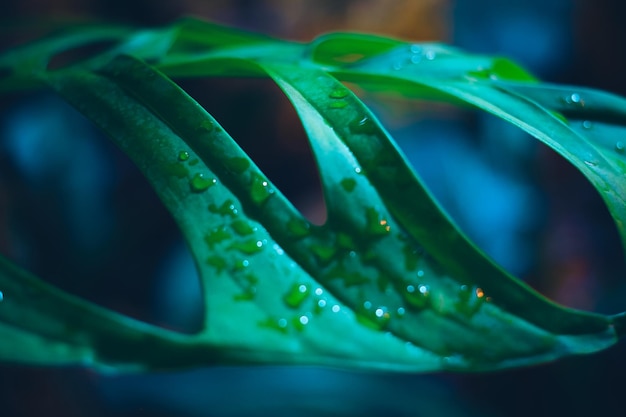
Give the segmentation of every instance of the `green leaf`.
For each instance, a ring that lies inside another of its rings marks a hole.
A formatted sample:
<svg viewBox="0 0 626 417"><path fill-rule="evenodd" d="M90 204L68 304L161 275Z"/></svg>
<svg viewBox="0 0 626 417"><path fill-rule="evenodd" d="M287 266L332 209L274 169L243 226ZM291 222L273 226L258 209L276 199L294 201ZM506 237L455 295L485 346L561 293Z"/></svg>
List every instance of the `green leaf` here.
<svg viewBox="0 0 626 417"><path fill-rule="evenodd" d="M202 286L205 310L202 329L194 335L179 334L138 322L72 297L44 283L4 260L0 264L0 331L11 343L0 349L0 359L43 364L81 363L108 369L156 369L217 363L261 363L306 364L405 371L490 370L540 363L573 354L597 352L610 346L624 333L625 315L607 316L568 309L553 303L504 271L468 240L437 204L377 118L340 80L354 82L371 91L391 91L413 98L436 100L477 107L512 123L553 147L582 171L603 196L624 239L624 145L607 138L624 131L626 107L622 98L590 90L575 90L543 84L506 59L468 55L456 49L436 44L417 45L369 35L328 34L306 45L278 40L194 20L185 20L164 29L122 34L113 50L62 70L46 71L46 63L54 53L77 42L73 35L0 55L0 66L10 68L10 75L0 82L0 90L11 90L11 81L20 80L20 87L46 83L104 131L140 168L180 227L195 260ZM328 222L318 227L302 216L209 113L174 83L171 77L225 76L261 76L273 79L293 104L306 131L318 165L328 212Z"/></svg>

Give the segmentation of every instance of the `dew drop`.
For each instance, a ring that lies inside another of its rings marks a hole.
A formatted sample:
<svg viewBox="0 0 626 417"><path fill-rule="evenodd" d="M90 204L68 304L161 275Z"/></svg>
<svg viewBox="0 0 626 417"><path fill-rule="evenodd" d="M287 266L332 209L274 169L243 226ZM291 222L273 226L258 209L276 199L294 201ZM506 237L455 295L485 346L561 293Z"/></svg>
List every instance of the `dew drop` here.
<svg viewBox="0 0 626 417"><path fill-rule="evenodd" d="M320 288L316 288L315 291L315 295L320 296L323 294L323 290Z"/></svg>
<svg viewBox="0 0 626 417"><path fill-rule="evenodd" d="M238 213L238 209L235 206L233 201L229 199L225 201L222 205L218 206L214 204L210 204L208 207L209 211L216 214L220 214L225 216L236 217Z"/></svg>
<svg viewBox="0 0 626 417"><path fill-rule="evenodd" d="M287 320L284 318L280 318L277 323L280 328L286 328L287 324Z"/></svg>
<svg viewBox="0 0 626 417"><path fill-rule="evenodd" d="M586 120L582 122L582 127L585 129L591 129L593 127L593 123L591 121L587 120Z"/></svg>
<svg viewBox="0 0 626 417"><path fill-rule="evenodd" d="M238 271L244 270L244 269L248 268L250 264L249 260L245 259L242 259L234 264L233 266L233 270Z"/></svg>
<svg viewBox="0 0 626 417"><path fill-rule="evenodd" d="M320 299L317 304L319 308L323 308L325 307L327 302L325 301L327 300Z"/></svg>
<svg viewBox="0 0 626 417"><path fill-rule="evenodd" d="M256 204L261 204L267 201L267 199L275 192L269 185L267 179L260 175L255 173L253 176L252 183L250 189L250 196L252 200Z"/></svg>
<svg viewBox="0 0 626 417"><path fill-rule="evenodd" d="M256 294L256 287L251 286L251 287L246 288L243 292L235 295L233 297L234 300L239 302L244 301L251 301L255 298Z"/></svg>
<svg viewBox="0 0 626 417"><path fill-rule="evenodd" d="M263 242L260 240L253 239L242 242L236 242L229 246L229 249L234 249L239 251L245 254L252 254L260 252L263 248Z"/></svg>
<svg viewBox="0 0 626 417"><path fill-rule="evenodd" d="M339 305L333 305L331 309L332 312L334 313L338 313L340 310L341 309Z"/></svg>
<svg viewBox="0 0 626 417"><path fill-rule="evenodd" d="M623 141L617 141L615 145L615 150L619 153L621 154L625 152L626 146Z"/></svg>
<svg viewBox="0 0 626 417"><path fill-rule="evenodd" d="M274 251L279 255L281 256L284 255L284 251L278 244L274 244L273 247Z"/></svg>
<svg viewBox="0 0 626 417"><path fill-rule="evenodd" d="M236 220L231 223L231 226L236 233L241 236L246 236L254 233L256 229L256 228L251 226L247 221L243 220Z"/></svg>
<svg viewBox="0 0 626 417"><path fill-rule="evenodd" d="M361 174L362 170L360 167L355 167L354 170L357 174Z"/></svg>
<svg viewBox="0 0 626 417"><path fill-rule="evenodd" d="M338 101L334 101L329 104L329 107L332 109L340 109L344 108L348 106L348 102L344 100L340 100Z"/></svg>
<svg viewBox="0 0 626 417"><path fill-rule="evenodd" d="M243 157L232 157L224 160L225 167L232 172L236 174L240 174L247 170L250 166L250 159Z"/></svg>
<svg viewBox="0 0 626 417"><path fill-rule="evenodd" d="M397 310L398 317L399 316L403 316L406 312L405 308L401 307L400 306Z"/></svg>
<svg viewBox="0 0 626 417"><path fill-rule="evenodd" d="M299 319L300 324L304 325L308 324L309 320L309 318L307 316L303 315L304 316L300 316Z"/></svg>
<svg viewBox="0 0 626 417"><path fill-rule="evenodd" d="M357 184L356 180L355 180L351 178L346 178L342 180L341 179L340 184L344 190L348 192L352 192L355 188Z"/></svg>
<svg viewBox="0 0 626 417"><path fill-rule="evenodd" d="M207 265L211 266L212 267L219 273L220 273L227 267L227 263L225 259L223 257L217 256L209 256L206 260Z"/></svg>
<svg viewBox="0 0 626 417"><path fill-rule="evenodd" d="M210 120L203 120L198 127L197 131L208 132L212 131L214 127L214 123Z"/></svg>
<svg viewBox="0 0 626 417"><path fill-rule="evenodd" d="M421 55L413 55L410 60L412 64L416 64L420 63L422 59Z"/></svg>
<svg viewBox="0 0 626 417"><path fill-rule="evenodd" d="M376 236L381 236L386 234L390 232L390 226L387 219L383 218L381 214L374 208L371 207L366 210L366 232L371 235Z"/></svg>
<svg viewBox="0 0 626 417"><path fill-rule="evenodd" d="M434 60L436 57L436 52L433 50L429 50L425 52L425 58L430 61Z"/></svg>
<svg viewBox="0 0 626 417"><path fill-rule="evenodd" d="M355 134L374 134L376 131L376 124L368 117L358 117L353 120L349 123L348 127L351 132Z"/></svg>
<svg viewBox="0 0 626 417"><path fill-rule="evenodd" d="M334 90L329 94L329 98L336 99L342 99L348 96L349 93L348 90L341 88L343 89L338 89Z"/></svg>
<svg viewBox="0 0 626 417"><path fill-rule="evenodd" d="M206 243L209 247L213 247L214 245L224 241L232 237L225 226L220 226L213 228L210 232L205 235L204 239Z"/></svg>
<svg viewBox="0 0 626 417"><path fill-rule="evenodd" d="M458 300L455 304L455 307L458 312L468 317L470 317L477 313L488 297L485 297L484 291L479 287L474 287L470 289L467 285L460 285L458 292Z"/></svg>
<svg viewBox="0 0 626 417"><path fill-rule="evenodd" d="M196 173L190 181L190 187L193 192L198 193L205 191L209 188L215 185L218 181L214 178L208 178L204 177L202 173Z"/></svg>
<svg viewBox="0 0 626 417"><path fill-rule="evenodd" d="M4 295L2 291L0 291L0 301L1 303L4 299Z"/></svg>
<svg viewBox="0 0 626 417"><path fill-rule="evenodd" d="M422 52L422 48L421 46L417 44L414 44L410 46L410 52L414 54L421 54Z"/></svg>
<svg viewBox="0 0 626 417"><path fill-rule="evenodd" d="M180 151L178 155L178 160L181 161L186 161L188 160L190 156L189 152L185 151Z"/></svg>
<svg viewBox="0 0 626 417"><path fill-rule="evenodd" d="M363 307L367 310L371 309L372 305L373 304L369 301L365 301L363 304Z"/></svg>
<svg viewBox="0 0 626 417"><path fill-rule="evenodd" d="M308 286L304 284L294 284L283 297L284 303L289 307L293 309L300 307L304 302L310 296L310 292Z"/></svg>
<svg viewBox="0 0 626 417"><path fill-rule="evenodd" d="M584 162L587 166L592 167L597 167L598 163L597 161L593 160L585 160Z"/></svg>
<svg viewBox="0 0 626 417"><path fill-rule="evenodd" d="M318 244L313 244L310 248L314 255L323 263L327 263L334 257L336 253L336 249L335 247Z"/></svg>
<svg viewBox="0 0 626 417"><path fill-rule="evenodd" d="M406 290L403 294L404 298L410 306L418 309L422 309L428 306L429 301L430 297L430 292L428 286L422 284L417 286L411 285L407 285Z"/></svg>
<svg viewBox="0 0 626 417"><path fill-rule="evenodd" d="M404 66L404 65L400 60L392 65L392 69L397 71L401 70Z"/></svg>
<svg viewBox="0 0 626 417"><path fill-rule="evenodd" d="M567 105L568 104L583 107L585 103L584 102L583 98L577 93L573 93L563 99Z"/></svg>
<svg viewBox="0 0 626 417"><path fill-rule="evenodd" d="M297 219L292 219L287 222L287 228L292 235L296 237L302 237L307 236L310 232L310 223L304 220L295 218Z"/></svg>

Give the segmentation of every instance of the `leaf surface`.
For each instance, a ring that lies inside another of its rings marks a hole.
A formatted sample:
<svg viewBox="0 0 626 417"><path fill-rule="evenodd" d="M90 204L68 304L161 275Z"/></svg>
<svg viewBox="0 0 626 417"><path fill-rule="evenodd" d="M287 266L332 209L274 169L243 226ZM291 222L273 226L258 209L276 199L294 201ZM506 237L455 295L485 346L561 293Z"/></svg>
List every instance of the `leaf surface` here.
<svg viewBox="0 0 626 417"><path fill-rule="evenodd" d="M555 149L582 171L603 196L624 240L626 207L624 144L607 138L624 131L625 100L602 92L543 84L505 59L469 55L441 44L418 45L369 35L329 34L306 44L287 42L189 19L164 29L120 33L116 46L102 54L62 70L48 71L45 64L56 53L79 42L74 33L0 55L0 68L9 68L0 91L47 84L104 131L140 168L178 224L195 259L202 286L205 310L202 331L188 336L141 323L63 293L2 259L0 266L0 333L9 343L0 348L1 360L46 364L80 363L107 369L156 369L217 363L261 363L306 364L407 371L492 370L544 362L572 354L596 352L614 344L623 333L624 317L585 313L557 305L507 273L470 242L440 208L374 114L341 81L354 82L372 91L394 91L410 98L429 99L480 108L514 124ZM227 75L271 77L294 105L308 137L320 172L328 214L327 223L317 227L301 215L210 114L173 82L171 78ZM88 42L106 35L93 32Z"/></svg>

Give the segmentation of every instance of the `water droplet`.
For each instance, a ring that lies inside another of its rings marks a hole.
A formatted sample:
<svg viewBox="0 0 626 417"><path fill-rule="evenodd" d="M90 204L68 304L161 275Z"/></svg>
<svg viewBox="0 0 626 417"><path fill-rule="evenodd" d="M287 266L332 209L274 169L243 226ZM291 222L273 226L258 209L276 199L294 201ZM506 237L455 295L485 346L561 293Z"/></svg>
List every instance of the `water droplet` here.
<svg viewBox="0 0 626 417"><path fill-rule="evenodd" d="M307 236L310 232L310 223L304 220L300 219L292 219L287 222L287 228L292 235L296 237L302 237Z"/></svg>
<svg viewBox="0 0 626 417"><path fill-rule="evenodd" d="M411 285L407 285L406 290L403 294L404 297L410 306L418 309L422 309L428 306L429 301L430 297L430 292L428 286L422 284L417 286Z"/></svg>
<svg viewBox="0 0 626 417"><path fill-rule="evenodd" d="M584 162L587 166L592 167L596 167L598 164L598 162L594 160L585 160Z"/></svg>
<svg viewBox="0 0 626 417"><path fill-rule="evenodd" d="M333 305L331 309L332 312L334 313L338 313L340 310L341 309L339 305Z"/></svg>
<svg viewBox="0 0 626 417"><path fill-rule="evenodd" d="M625 152L626 146L623 141L617 141L615 145L615 150L620 154Z"/></svg>
<svg viewBox="0 0 626 417"><path fill-rule="evenodd" d="M363 307L367 310L371 309L372 305L373 304L369 301L365 301L363 304Z"/></svg>
<svg viewBox="0 0 626 417"><path fill-rule="evenodd" d="M256 228L251 226L247 221L243 220L236 220L231 223L231 226L236 233L241 236L246 236L252 234L257 230Z"/></svg>
<svg viewBox="0 0 626 417"><path fill-rule="evenodd" d="M423 50L421 46L417 44L414 44L410 46L410 52L414 54L421 54Z"/></svg>
<svg viewBox="0 0 626 417"><path fill-rule="evenodd" d="M308 286L304 284L294 284L289 290L283 297L284 303L289 307L294 309L300 307L304 302L310 296L310 292Z"/></svg>
<svg viewBox="0 0 626 417"><path fill-rule="evenodd" d="M245 254L252 254L260 252L263 248L263 241L254 239L248 240L241 242L236 242L229 246L229 249L234 249L239 251Z"/></svg>
<svg viewBox="0 0 626 417"><path fill-rule="evenodd" d="M334 101L329 104L329 107L332 109L340 109L344 108L348 106L348 102L344 100L340 100L338 101Z"/></svg>
<svg viewBox="0 0 626 417"><path fill-rule="evenodd" d="M406 311L403 307L399 307L397 310L398 317L399 316L403 316L406 312Z"/></svg>
<svg viewBox="0 0 626 417"><path fill-rule="evenodd" d="M392 65L392 69L397 71L402 69L404 65L400 60Z"/></svg>
<svg viewBox="0 0 626 417"><path fill-rule="evenodd" d="M319 244L314 244L309 248L315 256L323 263L327 263L335 256L336 252L336 248L332 246L328 246Z"/></svg>
<svg viewBox="0 0 626 417"><path fill-rule="evenodd" d="M316 288L314 293L316 294L314 295L320 296L324 293L323 292L322 288Z"/></svg>
<svg viewBox="0 0 626 417"><path fill-rule="evenodd" d="M247 170L250 166L250 160L245 157L232 157L224 160L225 168L236 174L240 174Z"/></svg>
<svg viewBox="0 0 626 417"><path fill-rule="evenodd" d="M304 315L299 317L299 322L303 325L304 325L308 324L309 320L310 319L306 316Z"/></svg>
<svg viewBox="0 0 626 417"><path fill-rule="evenodd" d="M239 301L237 302L246 301L251 301L255 298L256 292L256 287L251 286L247 288L241 293L237 294L233 296L234 301Z"/></svg>
<svg viewBox="0 0 626 417"><path fill-rule="evenodd" d="M227 266L227 262L226 261L223 257L217 256L209 256L206 260L207 265L211 266L211 267L215 268L218 273L222 272Z"/></svg>
<svg viewBox="0 0 626 417"><path fill-rule="evenodd" d="M362 170L360 167L355 167L354 170L357 174L361 174Z"/></svg>
<svg viewBox="0 0 626 417"><path fill-rule="evenodd" d="M368 117L359 117L351 121L348 126L350 131L355 134L373 134L377 132L377 127L375 123Z"/></svg>
<svg viewBox="0 0 626 417"><path fill-rule="evenodd" d="M362 324L370 328L378 330L384 329L387 325L391 317L386 307L378 307L374 309L371 309L371 303L367 302L364 306L366 311L357 314L357 320Z"/></svg>
<svg viewBox="0 0 626 417"><path fill-rule="evenodd" d="M192 191L197 193L205 191L209 188L215 185L218 181L214 178L206 178L200 173L196 173L190 181L190 186Z"/></svg>
<svg viewBox="0 0 626 417"><path fill-rule="evenodd" d="M4 295L2 291L0 291L0 301L1 303L4 299Z"/></svg>
<svg viewBox="0 0 626 417"><path fill-rule="evenodd" d="M214 245L224 241L232 237L226 227L222 225L214 228L208 233L205 235L204 239L206 243L209 247L213 247Z"/></svg>
<svg viewBox="0 0 626 417"><path fill-rule="evenodd" d="M186 161L188 160L190 156L189 152L185 151L180 151L178 155L178 160L181 161Z"/></svg>
<svg viewBox="0 0 626 417"><path fill-rule="evenodd" d="M413 64L417 64L421 62L422 60L422 56L420 55L413 55L410 59L411 63Z"/></svg>
<svg viewBox="0 0 626 417"><path fill-rule="evenodd" d="M371 235L376 236L381 236L386 234L390 232L390 226L388 220L382 217L382 215L375 209L370 207L366 211L366 232Z"/></svg>
<svg viewBox="0 0 626 417"><path fill-rule="evenodd" d="M424 272L423 270L419 270L417 273L418 278L419 277L423 277L424 276Z"/></svg>
<svg viewBox="0 0 626 417"><path fill-rule="evenodd" d="M208 208L209 211L216 214L226 215L234 218L238 214L238 210L235 206L232 200L227 200L219 207L214 204L210 204Z"/></svg>
<svg viewBox="0 0 626 417"><path fill-rule="evenodd" d="M278 244L274 244L273 247L274 251L279 255L281 256L284 255L284 251Z"/></svg>
<svg viewBox="0 0 626 417"><path fill-rule="evenodd" d="M346 178L342 180L341 179L340 184L344 190L348 192L352 192L355 188L357 184L356 180L355 180L351 178Z"/></svg>
<svg viewBox="0 0 626 417"><path fill-rule="evenodd" d="M268 318L268 319L257 323L261 327L267 328L278 331L285 334L287 333L287 327L288 321L284 318L277 319L273 318Z"/></svg>
<svg viewBox="0 0 626 417"><path fill-rule="evenodd" d="M460 285L458 293L458 300L455 304L455 307L458 312L468 317L472 316L478 312L486 299L484 291L478 287L472 287L471 289L466 285Z"/></svg>
<svg viewBox="0 0 626 417"><path fill-rule="evenodd" d="M326 300L321 299L317 301L319 302L317 303L318 307L323 308L325 307L327 303Z"/></svg>
<svg viewBox="0 0 626 417"><path fill-rule="evenodd" d="M431 61L435 59L436 57L436 52L433 50L429 50L425 52L425 57L426 59Z"/></svg>
<svg viewBox="0 0 626 417"><path fill-rule="evenodd" d="M582 122L582 127L585 129L591 129L593 127L593 123L591 121L587 120L586 120Z"/></svg>
<svg viewBox="0 0 626 417"><path fill-rule="evenodd" d="M340 88L342 89L337 89L333 91L329 94L329 98L336 99L342 99L348 96L349 94L348 90L344 88Z"/></svg>
<svg viewBox="0 0 626 417"><path fill-rule="evenodd" d="M197 131L209 132L213 130L214 126L214 125L213 121L209 120L203 120L198 127Z"/></svg>
<svg viewBox="0 0 626 417"><path fill-rule="evenodd" d="M564 100L566 104L578 106L582 107L586 104L585 103L582 97L577 93L573 93L565 97Z"/></svg>
<svg viewBox="0 0 626 417"><path fill-rule="evenodd" d="M252 183L250 187L250 196L253 202L257 204L261 204L265 202L275 191L269 186L268 180L264 177L260 175L255 173L252 178Z"/></svg>
<svg viewBox="0 0 626 417"><path fill-rule="evenodd" d="M233 264L233 270L236 271L240 271L245 269L249 267L250 263L249 260L245 259L243 259Z"/></svg>

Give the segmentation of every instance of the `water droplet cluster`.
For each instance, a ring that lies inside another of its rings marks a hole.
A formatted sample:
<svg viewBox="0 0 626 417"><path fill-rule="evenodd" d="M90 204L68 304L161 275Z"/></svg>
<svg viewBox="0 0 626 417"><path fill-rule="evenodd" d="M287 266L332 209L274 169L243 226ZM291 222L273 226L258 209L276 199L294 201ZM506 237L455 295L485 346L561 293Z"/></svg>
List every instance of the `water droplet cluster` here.
<svg viewBox="0 0 626 417"><path fill-rule="evenodd" d="M432 47L428 46L424 46L416 44L412 44L404 54L403 58L399 60L392 65L392 70L401 70L410 66L422 63L424 61L434 61L437 57L437 53Z"/></svg>
<svg viewBox="0 0 626 417"><path fill-rule="evenodd" d="M346 107L349 103L344 99L349 95L349 91L343 87L333 90L328 96L331 100L328 106L332 109L341 109Z"/></svg>

